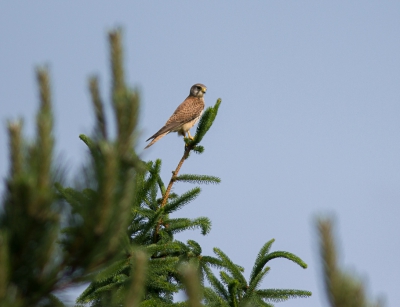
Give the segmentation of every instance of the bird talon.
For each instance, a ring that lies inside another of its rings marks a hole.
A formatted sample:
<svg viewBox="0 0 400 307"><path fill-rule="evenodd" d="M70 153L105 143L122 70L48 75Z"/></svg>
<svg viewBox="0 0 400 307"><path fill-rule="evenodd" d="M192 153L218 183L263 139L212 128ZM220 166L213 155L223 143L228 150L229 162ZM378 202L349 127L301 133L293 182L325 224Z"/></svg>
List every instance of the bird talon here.
<svg viewBox="0 0 400 307"><path fill-rule="evenodd" d="M188 137L190 140L194 140L194 139L191 135L189 131L188 132Z"/></svg>

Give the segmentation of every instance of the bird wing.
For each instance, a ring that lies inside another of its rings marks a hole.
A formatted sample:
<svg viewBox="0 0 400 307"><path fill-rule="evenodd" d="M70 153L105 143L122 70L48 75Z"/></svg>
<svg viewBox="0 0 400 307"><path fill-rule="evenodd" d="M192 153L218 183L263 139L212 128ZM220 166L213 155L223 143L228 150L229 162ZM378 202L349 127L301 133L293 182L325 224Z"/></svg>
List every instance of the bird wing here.
<svg viewBox="0 0 400 307"><path fill-rule="evenodd" d="M159 131L158 131L152 136L146 140L146 142L150 140L151 139L153 139L162 134L166 134L170 132L175 130L177 128L183 124L184 123L174 122L167 125L166 123Z"/></svg>
<svg viewBox="0 0 400 307"><path fill-rule="evenodd" d="M172 131L178 130L178 128L184 124L189 122L200 116L200 115L204 108L204 103L203 99L197 97L189 96L179 105L172 115L168 120L164 126L146 141L157 137L162 134L168 133Z"/></svg>

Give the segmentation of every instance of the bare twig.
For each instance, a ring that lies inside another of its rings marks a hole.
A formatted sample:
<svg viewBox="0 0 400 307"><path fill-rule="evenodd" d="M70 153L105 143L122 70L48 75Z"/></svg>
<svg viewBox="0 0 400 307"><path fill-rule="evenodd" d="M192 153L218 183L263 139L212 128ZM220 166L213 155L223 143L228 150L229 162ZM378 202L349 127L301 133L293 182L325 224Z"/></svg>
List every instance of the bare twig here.
<svg viewBox="0 0 400 307"><path fill-rule="evenodd" d="M184 161L188 158L190 152L193 148L193 146L186 145L185 148L184 154L173 173L165 193L163 196L161 204L161 207L164 207L167 202L170 193L173 185L176 180L175 180L182 166Z"/></svg>

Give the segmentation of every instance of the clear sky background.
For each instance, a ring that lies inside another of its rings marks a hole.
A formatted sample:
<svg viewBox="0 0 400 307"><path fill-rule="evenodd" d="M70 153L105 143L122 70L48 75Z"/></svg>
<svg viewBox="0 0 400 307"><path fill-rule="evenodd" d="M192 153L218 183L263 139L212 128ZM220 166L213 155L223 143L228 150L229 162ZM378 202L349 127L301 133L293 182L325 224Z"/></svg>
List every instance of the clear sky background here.
<svg viewBox="0 0 400 307"><path fill-rule="evenodd" d="M57 151L74 177L84 159L85 147L78 137L80 133L91 133L94 120L87 88L87 76L99 74L103 97L109 99L110 82L107 31L117 26L123 27L127 78L130 85L139 87L142 93L141 134L138 146L143 160L163 159L163 177L167 181L182 155L183 141L174 135L168 135L148 150L142 151L146 139L159 129L188 94L192 84L200 82L207 86L206 105L211 106L220 97L223 103L214 125L204 140L204 155L193 155L183 166L182 173L210 174L223 178L220 186L204 186L200 198L178 213L187 217L208 216L214 224L211 233L204 237L195 230L177 238L183 240L191 238L202 244L204 254L211 254L214 246L221 248L237 263L245 267L247 277L257 253L266 240L276 239L272 249L293 252L310 265L306 271L286 260L273 260L272 269L262 285L268 288L296 288L313 291L313 298L292 300L276 306L327 306L323 293L314 217L324 213L335 216L343 264L364 278L372 295L386 297L387 306L396 306L400 300L400 222L400 1L141 1L115 1L108 3L93 0L70 3L44 1L0 2L0 177L5 178L8 168L7 137L5 131L6 119L25 118L25 134L32 137L38 100L34 68L45 63L50 67L56 124ZM181 183L175 191L184 191L193 186ZM109 105L107 110L110 121L112 117Z"/></svg>

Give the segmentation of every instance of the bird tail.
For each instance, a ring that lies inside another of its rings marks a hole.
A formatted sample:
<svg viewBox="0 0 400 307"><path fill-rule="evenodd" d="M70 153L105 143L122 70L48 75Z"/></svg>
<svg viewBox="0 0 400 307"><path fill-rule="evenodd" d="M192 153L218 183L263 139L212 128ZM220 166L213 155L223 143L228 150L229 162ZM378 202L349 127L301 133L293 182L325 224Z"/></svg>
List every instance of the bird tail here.
<svg viewBox="0 0 400 307"><path fill-rule="evenodd" d="M159 135L154 138L144 149L146 149L153 145L155 143L167 134L169 133L167 132L164 133Z"/></svg>

